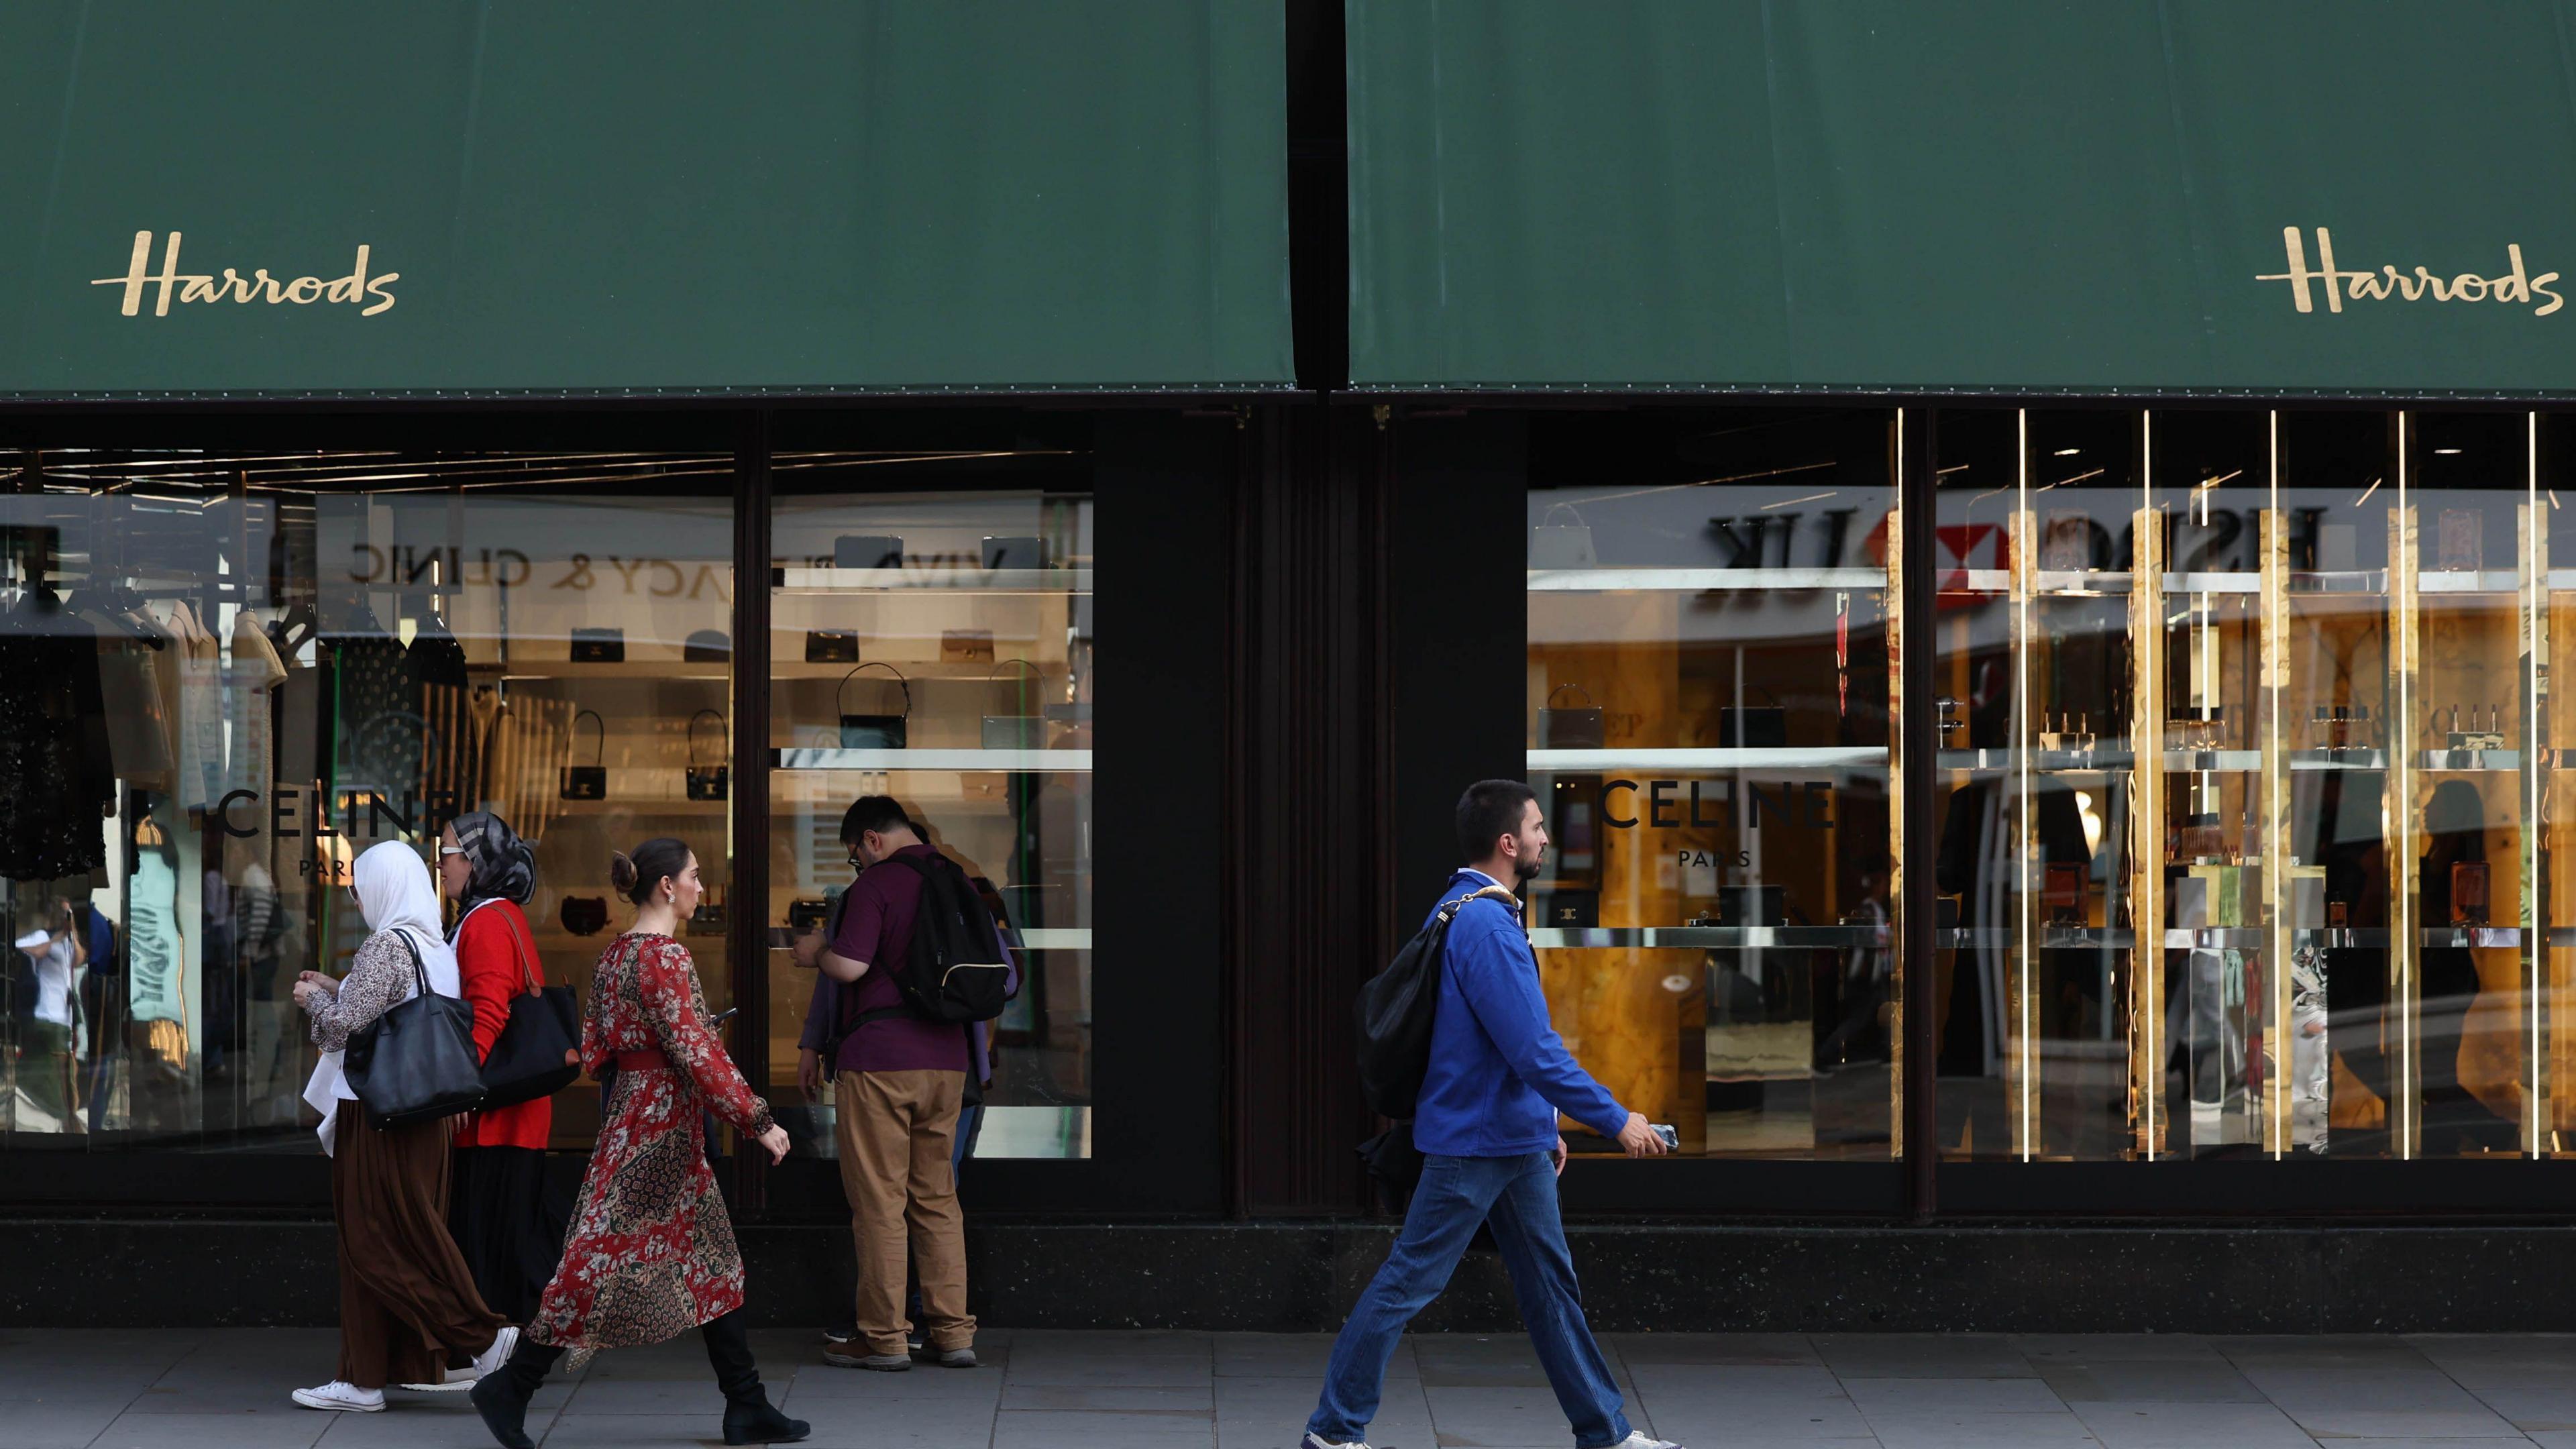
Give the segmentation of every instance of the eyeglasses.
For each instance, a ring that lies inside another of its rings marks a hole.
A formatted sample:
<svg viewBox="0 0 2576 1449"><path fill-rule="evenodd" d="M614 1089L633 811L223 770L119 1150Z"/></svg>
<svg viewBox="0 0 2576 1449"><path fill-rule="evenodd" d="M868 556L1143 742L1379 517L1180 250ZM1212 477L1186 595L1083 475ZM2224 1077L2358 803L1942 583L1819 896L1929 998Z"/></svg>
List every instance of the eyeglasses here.
<svg viewBox="0 0 2576 1449"><path fill-rule="evenodd" d="M447 857L466 855L466 850L460 846L449 846L442 843L439 847L438 853L442 860Z"/></svg>

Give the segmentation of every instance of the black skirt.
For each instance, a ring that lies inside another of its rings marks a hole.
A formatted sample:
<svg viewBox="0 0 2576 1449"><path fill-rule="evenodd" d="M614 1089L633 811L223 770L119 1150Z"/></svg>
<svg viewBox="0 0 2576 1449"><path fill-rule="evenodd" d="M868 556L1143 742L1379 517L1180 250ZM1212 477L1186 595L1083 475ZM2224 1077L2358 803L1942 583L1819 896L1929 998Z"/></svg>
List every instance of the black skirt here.
<svg viewBox="0 0 2576 1449"><path fill-rule="evenodd" d="M486 1304L515 1324L526 1324L535 1313L541 1292L556 1270L570 1213L570 1193L550 1187L544 1152L532 1148L488 1146L453 1149L448 1225Z"/></svg>

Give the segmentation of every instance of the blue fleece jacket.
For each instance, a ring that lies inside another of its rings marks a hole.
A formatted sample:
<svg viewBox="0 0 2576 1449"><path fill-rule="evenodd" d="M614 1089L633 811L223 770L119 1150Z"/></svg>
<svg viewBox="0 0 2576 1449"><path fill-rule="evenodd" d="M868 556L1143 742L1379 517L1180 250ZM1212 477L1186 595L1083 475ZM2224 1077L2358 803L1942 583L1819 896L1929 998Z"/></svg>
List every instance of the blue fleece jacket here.
<svg viewBox="0 0 2576 1449"><path fill-rule="evenodd" d="M1448 935L1428 1065L1413 1126L1415 1146L1422 1153L1466 1157L1502 1157L1554 1150L1559 1111L1610 1137L1626 1125L1628 1111L1576 1063L1551 1025L1535 958L1515 912L1497 899L1472 900L1454 916ZM1440 896L1443 903L1498 883L1479 871L1460 869Z"/></svg>

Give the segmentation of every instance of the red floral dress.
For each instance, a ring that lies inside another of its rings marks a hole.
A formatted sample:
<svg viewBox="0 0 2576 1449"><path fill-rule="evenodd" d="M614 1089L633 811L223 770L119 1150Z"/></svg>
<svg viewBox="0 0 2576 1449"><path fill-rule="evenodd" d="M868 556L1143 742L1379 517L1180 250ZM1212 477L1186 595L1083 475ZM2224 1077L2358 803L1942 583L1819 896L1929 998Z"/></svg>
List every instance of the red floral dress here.
<svg viewBox="0 0 2576 1449"><path fill-rule="evenodd" d="M545 1290L528 1334L550 1345L600 1349L656 1344L723 1315L743 1303L743 1268L727 1211L705 1157L702 1107L748 1135L766 1131L774 1122L766 1103L751 1093L708 1023L703 993L688 950L669 936L628 932L610 944L599 960L586 1016L582 1049L586 1069L596 1075L622 1051L662 1050L669 1067L617 1070L558 1269Z"/></svg>

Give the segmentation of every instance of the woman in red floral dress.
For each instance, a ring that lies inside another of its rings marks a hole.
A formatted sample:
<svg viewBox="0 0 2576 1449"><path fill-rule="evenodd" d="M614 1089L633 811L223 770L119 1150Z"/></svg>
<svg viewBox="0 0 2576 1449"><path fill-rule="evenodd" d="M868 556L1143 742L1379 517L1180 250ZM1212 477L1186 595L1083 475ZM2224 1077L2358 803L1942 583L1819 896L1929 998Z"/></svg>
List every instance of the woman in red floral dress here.
<svg viewBox="0 0 2576 1449"><path fill-rule="evenodd" d="M547 1372L569 1347L610 1348L660 1343L694 1326L700 1329L727 1403L723 1426L728 1445L789 1442L805 1438L810 1428L769 1404L750 1353L742 1317L743 1268L726 1209L706 1160L702 1111L712 1111L782 1160L789 1142L762 1100L750 1092L711 1027L691 956L673 936L703 891L697 860L679 840L659 837L614 860L611 880L637 907L634 928L608 945L596 968L583 1034L584 1066L595 1076L613 1064L615 1077L559 1266L509 1363L477 1384L472 1398L504 1449L533 1449L523 1425L528 1404Z"/></svg>

